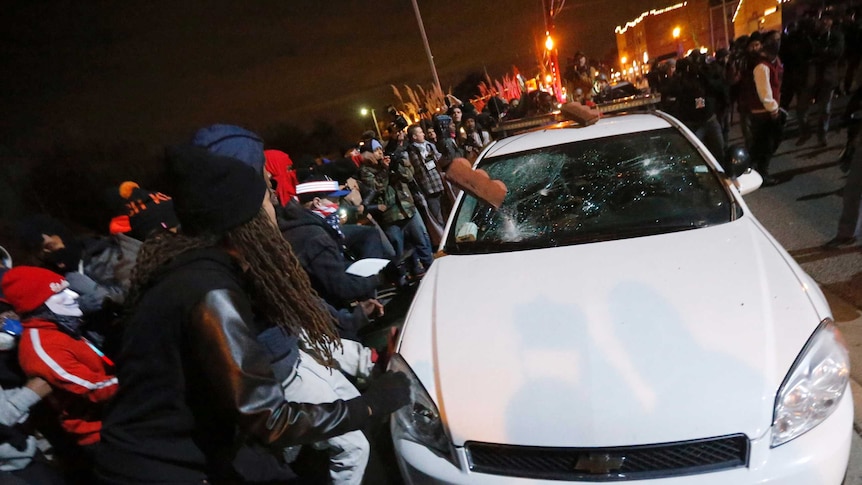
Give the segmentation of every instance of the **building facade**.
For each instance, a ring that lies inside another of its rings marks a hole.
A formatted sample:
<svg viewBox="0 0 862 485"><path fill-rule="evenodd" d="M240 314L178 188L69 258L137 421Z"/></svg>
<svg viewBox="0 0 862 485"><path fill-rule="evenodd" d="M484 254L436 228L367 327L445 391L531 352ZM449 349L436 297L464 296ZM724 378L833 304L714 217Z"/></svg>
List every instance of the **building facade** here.
<svg viewBox="0 0 862 485"><path fill-rule="evenodd" d="M780 0L740 0L732 18L735 31L740 35L747 35L756 31L782 30L782 4Z"/></svg>
<svg viewBox="0 0 862 485"><path fill-rule="evenodd" d="M728 18L737 10L737 0L721 2L706 0L689 0L647 11L615 29L621 74L625 78L633 78L641 74L652 59L676 55L683 56L695 49L704 49L709 52L728 45L728 38L732 40L734 30Z"/></svg>

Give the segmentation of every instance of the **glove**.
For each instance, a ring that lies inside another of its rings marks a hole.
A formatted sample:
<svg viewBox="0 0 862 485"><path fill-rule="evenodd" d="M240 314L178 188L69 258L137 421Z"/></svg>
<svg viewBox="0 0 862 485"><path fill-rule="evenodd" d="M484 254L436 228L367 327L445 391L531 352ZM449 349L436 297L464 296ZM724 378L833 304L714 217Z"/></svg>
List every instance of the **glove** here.
<svg viewBox="0 0 862 485"><path fill-rule="evenodd" d="M94 280L87 276L76 271L72 271L64 274L64 277L69 284L69 289L80 294L92 293L98 289L98 285Z"/></svg>
<svg viewBox="0 0 862 485"><path fill-rule="evenodd" d="M101 311L104 301L109 295L106 290L89 277L78 272L67 272L64 276L68 283L71 290L79 294L78 304L80 309L86 314Z"/></svg>
<svg viewBox="0 0 862 485"><path fill-rule="evenodd" d="M0 425L0 443L7 443L11 445L19 451L24 451L27 447L27 435L18 430L13 427L2 425Z"/></svg>
<svg viewBox="0 0 862 485"><path fill-rule="evenodd" d="M406 375L401 372L388 372L374 379L362 397L370 410L372 416L381 416L389 414L410 403L410 384Z"/></svg>
<svg viewBox="0 0 862 485"><path fill-rule="evenodd" d="M402 286L407 281L402 281L402 271L399 267L398 261L392 260L378 273L378 277L381 281L382 286Z"/></svg>

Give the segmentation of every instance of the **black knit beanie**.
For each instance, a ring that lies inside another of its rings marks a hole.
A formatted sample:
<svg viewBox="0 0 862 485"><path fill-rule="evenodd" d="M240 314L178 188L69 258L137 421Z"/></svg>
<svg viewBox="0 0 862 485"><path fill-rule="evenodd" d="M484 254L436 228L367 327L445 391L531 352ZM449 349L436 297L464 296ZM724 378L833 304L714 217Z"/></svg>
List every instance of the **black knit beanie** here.
<svg viewBox="0 0 862 485"><path fill-rule="evenodd" d="M212 154L204 148L188 145L181 145L167 148L166 157L169 172L174 184L173 195L174 209L185 233L192 235L204 233L221 234L250 220L259 212L266 190L264 179L253 168L234 158Z"/></svg>

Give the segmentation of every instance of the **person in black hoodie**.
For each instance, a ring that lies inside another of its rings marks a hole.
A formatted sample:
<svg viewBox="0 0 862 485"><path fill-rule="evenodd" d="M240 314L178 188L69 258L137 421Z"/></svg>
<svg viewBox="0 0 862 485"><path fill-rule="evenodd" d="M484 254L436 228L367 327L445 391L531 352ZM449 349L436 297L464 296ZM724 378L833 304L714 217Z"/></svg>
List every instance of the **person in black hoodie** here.
<svg viewBox="0 0 862 485"><path fill-rule="evenodd" d="M676 99L674 115L688 127L704 144L719 162L723 162L725 142L720 124L716 115L716 108L718 104L727 102L728 96L724 80L719 72L706 63L703 55L696 51L678 62L676 74L670 81L663 95L667 95Z"/></svg>
<svg viewBox="0 0 862 485"><path fill-rule="evenodd" d="M317 303L307 279L276 227L274 210L262 178L254 169L233 158L215 155L200 147L182 146L169 149L167 156L171 178L178 186L172 191L183 234L166 233L146 242L141 248L129 298L131 308L117 362L120 387L103 423L101 446L97 454L96 472L102 483L234 483L240 480L231 465L240 443L250 439L274 449L296 444L310 443L362 428L369 419L388 414L409 402L409 385L404 374L388 373L376 379L362 397L315 404L289 402L273 373L267 353L256 340L264 320L293 335L303 335L311 355L327 366L334 366L331 349L338 344L331 319Z"/></svg>
<svg viewBox="0 0 862 485"><path fill-rule="evenodd" d="M375 350L359 344L357 331L369 322L368 315L382 311L381 305L374 300L364 300L351 309L337 309L318 297L317 301L332 317L340 339L331 350L341 372L333 372L320 364L305 351L307 347L302 336L264 322L260 325L265 328L256 338L269 353L271 367L276 378L281 383L286 397L295 401L316 403L351 399L359 396L359 390L342 374L367 382L375 368L382 368L383 361L377 360ZM192 138L194 144L205 147L210 153L229 156L253 168L270 189L275 189L273 174L278 168L270 164L261 139L255 134L235 125L217 124L198 130ZM365 473L366 460L370 460L372 450L362 431L353 431L313 444L314 448L325 450L329 456L329 471L332 482L336 484L358 483ZM241 473L243 481L254 482L283 481L283 468L266 462L268 457L245 446L234 461L234 467ZM319 481L308 468L298 457L298 445L285 450L283 458L294 469L303 470L302 476ZM276 190L269 190L271 201L279 221L283 219L283 209ZM275 250L294 259L295 253L289 245L282 245ZM260 160L266 160L262 168Z"/></svg>

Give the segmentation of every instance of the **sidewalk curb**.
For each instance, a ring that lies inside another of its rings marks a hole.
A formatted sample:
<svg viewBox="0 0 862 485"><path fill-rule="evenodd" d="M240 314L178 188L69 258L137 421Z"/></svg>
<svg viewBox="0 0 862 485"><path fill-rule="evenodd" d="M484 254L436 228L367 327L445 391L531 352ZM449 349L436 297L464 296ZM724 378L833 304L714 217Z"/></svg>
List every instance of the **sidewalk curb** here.
<svg viewBox="0 0 862 485"><path fill-rule="evenodd" d="M862 406L859 405L862 404L862 385L851 378L849 382L854 404L854 431L862 437Z"/></svg>
<svg viewBox="0 0 862 485"><path fill-rule="evenodd" d="M856 380L851 373L849 377L850 390L854 406L854 415L853 424L854 430L858 435L862 436L862 383ZM862 316L862 310L858 306L832 291L830 291L818 283L818 286L823 293L829 303L835 320L835 312L840 312L846 309L853 309L857 314L857 320ZM851 362L850 363L852 369L854 365L854 361L853 357L854 352L849 343L846 341ZM834 321L843 334L842 326L849 324L852 321L840 321ZM862 365L862 361L856 360L855 365ZM840 302L840 306L835 304Z"/></svg>

